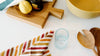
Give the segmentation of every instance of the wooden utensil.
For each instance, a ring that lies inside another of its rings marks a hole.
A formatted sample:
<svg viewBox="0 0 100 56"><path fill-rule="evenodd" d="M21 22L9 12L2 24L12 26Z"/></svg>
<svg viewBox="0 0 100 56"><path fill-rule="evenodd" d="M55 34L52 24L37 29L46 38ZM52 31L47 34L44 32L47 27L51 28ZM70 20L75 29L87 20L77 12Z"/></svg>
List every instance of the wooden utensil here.
<svg viewBox="0 0 100 56"><path fill-rule="evenodd" d="M83 30L84 36L80 31L77 36L77 37L81 45L82 44L85 48L92 49L96 56L98 56L98 55L95 49L95 41L94 37L91 32L87 30Z"/></svg>
<svg viewBox="0 0 100 56"><path fill-rule="evenodd" d="M27 23L35 26L41 28L43 28L46 22L48 17L50 14L56 16L56 17L61 19L64 13L64 10L60 9L53 8L55 3L56 3L57 0L53 0L53 2L48 2L44 3L44 7L42 11L32 11L30 14L26 15L22 14L19 9L17 4L17 6L10 7L7 11L6 14L9 16L19 20Z"/></svg>
<svg viewBox="0 0 100 56"><path fill-rule="evenodd" d="M95 38L95 44L97 48L98 54L100 56L100 28L93 28L89 31L91 31Z"/></svg>

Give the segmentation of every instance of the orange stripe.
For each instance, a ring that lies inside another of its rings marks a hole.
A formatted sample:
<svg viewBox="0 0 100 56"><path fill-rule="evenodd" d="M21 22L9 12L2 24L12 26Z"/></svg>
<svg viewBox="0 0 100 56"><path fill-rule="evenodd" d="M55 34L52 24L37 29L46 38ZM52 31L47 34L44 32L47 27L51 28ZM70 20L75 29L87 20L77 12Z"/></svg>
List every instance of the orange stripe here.
<svg viewBox="0 0 100 56"><path fill-rule="evenodd" d="M49 53L49 51L48 49L45 53L44 51L44 54Z"/></svg>
<svg viewBox="0 0 100 56"><path fill-rule="evenodd" d="M47 31L46 36L48 33Z"/></svg>
<svg viewBox="0 0 100 56"><path fill-rule="evenodd" d="M51 56L51 54L46 55L49 56Z"/></svg>
<svg viewBox="0 0 100 56"><path fill-rule="evenodd" d="M14 56L17 56L18 48L18 44L16 47Z"/></svg>
<svg viewBox="0 0 100 56"><path fill-rule="evenodd" d="M31 42L31 40L28 41L28 45L27 50L30 46Z"/></svg>
<svg viewBox="0 0 100 56"><path fill-rule="evenodd" d="M4 56L5 52L4 50L1 54L0 52L0 56Z"/></svg>
<svg viewBox="0 0 100 56"><path fill-rule="evenodd" d="M39 41L51 41L51 39L42 39Z"/></svg>
<svg viewBox="0 0 100 56"><path fill-rule="evenodd" d="M32 45L34 45L35 41L36 38L33 38L33 42Z"/></svg>
<svg viewBox="0 0 100 56"><path fill-rule="evenodd" d="M34 44L35 46L38 45L49 45L49 43L38 43Z"/></svg>
<svg viewBox="0 0 100 56"><path fill-rule="evenodd" d="M37 38L37 41L39 41L40 37L39 35Z"/></svg>
<svg viewBox="0 0 100 56"><path fill-rule="evenodd" d="M53 37L53 35L46 35L46 37Z"/></svg>
<svg viewBox="0 0 100 56"><path fill-rule="evenodd" d="M20 46L19 52L19 56L21 55L22 48L23 46L23 42Z"/></svg>

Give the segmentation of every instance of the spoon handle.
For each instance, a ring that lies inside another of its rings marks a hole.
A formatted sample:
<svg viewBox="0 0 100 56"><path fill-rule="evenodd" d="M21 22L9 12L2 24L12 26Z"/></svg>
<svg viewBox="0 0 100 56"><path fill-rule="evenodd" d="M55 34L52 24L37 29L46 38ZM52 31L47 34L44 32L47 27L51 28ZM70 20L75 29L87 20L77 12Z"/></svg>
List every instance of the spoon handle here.
<svg viewBox="0 0 100 56"><path fill-rule="evenodd" d="M95 49L92 49L96 56L98 56L98 54Z"/></svg>

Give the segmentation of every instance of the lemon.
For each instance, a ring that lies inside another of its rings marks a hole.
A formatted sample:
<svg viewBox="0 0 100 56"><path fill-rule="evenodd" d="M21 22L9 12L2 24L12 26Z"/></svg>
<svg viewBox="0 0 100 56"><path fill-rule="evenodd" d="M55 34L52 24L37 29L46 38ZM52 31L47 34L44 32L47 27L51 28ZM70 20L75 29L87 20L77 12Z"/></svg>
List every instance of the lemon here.
<svg viewBox="0 0 100 56"><path fill-rule="evenodd" d="M19 7L20 11L24 14L27 14L31 12L32 11L32 7L30 3L27 1L22 1L19 3Z"/></svg>

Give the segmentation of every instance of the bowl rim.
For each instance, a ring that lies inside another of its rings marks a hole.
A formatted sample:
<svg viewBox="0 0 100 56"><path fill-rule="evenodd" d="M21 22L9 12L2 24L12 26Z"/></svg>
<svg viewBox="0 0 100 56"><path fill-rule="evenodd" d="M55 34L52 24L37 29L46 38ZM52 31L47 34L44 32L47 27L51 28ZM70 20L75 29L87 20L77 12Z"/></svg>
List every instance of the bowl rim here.
<svg viewBox="0 0 100 56"><path fill-rule="evenodd" d="M94 13L100 13L100 11L89 11L79 8L73 4L70 0L67 1L68 2L69 1L70 4L76 8L82 11Z"/></svg>

